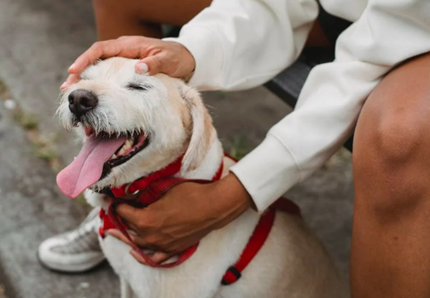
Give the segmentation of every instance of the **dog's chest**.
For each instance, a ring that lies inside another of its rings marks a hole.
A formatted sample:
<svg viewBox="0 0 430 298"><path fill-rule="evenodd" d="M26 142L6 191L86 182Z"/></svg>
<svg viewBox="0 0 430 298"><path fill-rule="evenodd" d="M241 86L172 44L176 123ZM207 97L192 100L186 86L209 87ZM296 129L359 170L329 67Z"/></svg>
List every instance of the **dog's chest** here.
<svg viewBox="0 0 430 298"><path fill-rule="evenodd" d="M131 247L110 235L101 240L101 246L106 257L117 274L123 279L127 281L138 297L147 298L188 298L213 297L221 285L220 282L227 268L238 259L247 242L250 233L258 220L258 216L253 212L248 212L226 228L211 233L202 240L196 252L184 263L176 267L159 269L143 265L137 262L130 254Z"/></svg>

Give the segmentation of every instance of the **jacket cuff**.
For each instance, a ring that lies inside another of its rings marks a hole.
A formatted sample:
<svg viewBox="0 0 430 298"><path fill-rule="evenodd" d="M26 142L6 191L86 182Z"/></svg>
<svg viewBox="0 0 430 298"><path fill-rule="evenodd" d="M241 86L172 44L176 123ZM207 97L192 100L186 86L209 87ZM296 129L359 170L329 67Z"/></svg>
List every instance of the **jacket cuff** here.
<svg viewBox="0 0 430 298"><path fill-rule="evenodd" d="M263 212L289 189L301 180L300 171L293 157L287 148L280 142L276 136L268 134L265 140L255 149L230 169L238 178L251 196L257 208L258 212Z"/></svg>
<svg viewBox="0 0 430 298"><path fill-rule="evenodd" d="M224 61L224 54L222 46L216 34L208 28L204 26L184 26L181 31L179 37L175 38L166 38L162 40L177 42L185 46L195 59L195 69L193 74L187 84L196 88L200 91L215 90L219 86L217 80L222 72Z"/></svg>

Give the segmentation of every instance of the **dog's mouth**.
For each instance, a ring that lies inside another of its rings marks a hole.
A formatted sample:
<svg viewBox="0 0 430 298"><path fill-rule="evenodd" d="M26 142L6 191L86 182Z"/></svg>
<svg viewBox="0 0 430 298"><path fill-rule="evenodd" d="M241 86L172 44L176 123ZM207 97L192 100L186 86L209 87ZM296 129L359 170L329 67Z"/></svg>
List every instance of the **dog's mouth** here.
<svg viewBox="0 0 430 298"><path fill-rule="evenodd" d="M57 175L57 183L61 191L68 197L75 198L86 189L106 177L115 168L125 163L148 146L151 140L146 133L139 133L123 132L119 133L97 132L91 127L85 126L84 128L87 136L86 140L79 154L72 163Z"/></svg>
<svg viewBox="0 0 430 298"><path fill-rule="evenodd" d="M147 134L143 133L138 134L134 133L125 133L119 134L127 139L104 164L103 167L103 171L100 180L104 179L111 171L115 167L119 166L125 163L138 153L145 149L149 144L149 138ZM108 137L108 134L102 133L101 137Z"/></svg>

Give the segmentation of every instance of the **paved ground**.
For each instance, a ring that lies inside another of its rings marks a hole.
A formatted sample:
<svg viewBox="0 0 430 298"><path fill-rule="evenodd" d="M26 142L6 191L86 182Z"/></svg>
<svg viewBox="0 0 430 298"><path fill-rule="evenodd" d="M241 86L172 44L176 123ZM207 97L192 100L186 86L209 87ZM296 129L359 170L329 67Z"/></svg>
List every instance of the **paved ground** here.
<svg viewBox="0 0 430 298"><path fill-rule="evenodd" d="M95 38L90 2L86 0L64 1L0 0L0 76L10 88L10 94L27 112L31 112L35 117L32 125L24 124L30 131L23 129L13 119L11 113L0 106L3 117L0 121L0 237L0 285L5 286L7 297L113 297L117 295L117 282L108 266L103 266L94 272L80 275L63 275L48 271L39 266L35 254L36 247L44 238L75 226L85 215L87 208L81 204L68 200L58 192L53 174L47 162L36 156L43 156L51 161L56 151L63 161L68 162L76 153L77 149L70 136L61 129L53 116L57 105L56 100L58 89L65 77L67 68L76 56L89 46ZM311 227L315 229L337 261L343 273L347 276L353 193L352 187L351 158L349 153L342 151L310 179L289 192L289 196L300 204ZM240 149L249 150L262 140L268 128L289 112L289 108L262 87L245 92L205 94L205 101L209 105L221 137L228 146L239 143ZM40 128L36 140L44 139L52 149L49 154L41 154L39 148L32 146L28 138L35 142L33 124Z"/></svg>
<svg viewBox="0 0 430 298"><path fill-rule="evenodd" d="M41 268L37 260L35 249L42 240L51 235L62 232L75 226L77 222L84 217L86 208L81 204L62 198L54 183L55 176L45 162L34 156L31 145L28 141L25 132L14 124L9 113L4 113L4 117L0 123L0 163L1 167L0 176L0 214L0 282L5 285L6 292L9 297L23 297L27 298L54 297L74 298L79 297L114 297L113 293L117 293L117 280L107 266L101 268L90 274L75 275L71 276L57 274ZM97 296L92 293L93 288L97 288Z"/></svg>

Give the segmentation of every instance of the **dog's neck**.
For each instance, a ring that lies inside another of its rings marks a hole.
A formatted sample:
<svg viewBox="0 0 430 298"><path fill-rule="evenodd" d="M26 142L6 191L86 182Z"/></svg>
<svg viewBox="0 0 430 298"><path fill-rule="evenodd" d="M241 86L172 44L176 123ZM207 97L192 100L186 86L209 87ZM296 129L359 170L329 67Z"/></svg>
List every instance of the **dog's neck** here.
<svg viewBox="0 0 430 298"><path fill-rule="evenodd" d="M187 179L193 179L212 180L220 168L224 154L221 143L217 137L216 131L213 129L210 142L207 147L208 149L205 155L202 159L197 168L190 170L183 169L182 157L178 157L170 164L158 171L150 173L130 182L117 186L108 186L101 189L101 190L112 189L123 189L127 188L134 189L138 185L146 185L154 181L165 177L172 176Z"/></svg>
<svg viewBox="0 0 430 298"><path fill-rule="evenodd" d="M191 171L183 172L181 168L182 164L182 157L177 158L175 161L163 169L154 173L118 187L103 188L100 192L114 198L129 199L135 199L139 197L138 191L145 189L151 184L168 177L176 177L186 179L211 180L217 180L221 178L224 167L222 163L224 154L220 141L215 137L213 141L210 145L209 149L198 167ZM167 184L164 181L163 185Z"/></svg>
<svg viewBox="0 0 430 298"><path fill-rule="evenodd" d="M204 179L211 180L215 174L218 170L223 159L224 154L221 142L219 140L215 135L212 139L212 141L209 146L209 149L206 154L199 166L195 169L191 171L181 171L179 174L180 177L188 179Z"/></svg>

